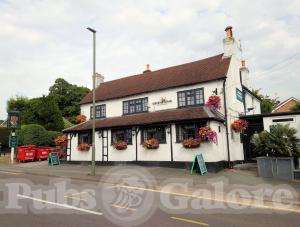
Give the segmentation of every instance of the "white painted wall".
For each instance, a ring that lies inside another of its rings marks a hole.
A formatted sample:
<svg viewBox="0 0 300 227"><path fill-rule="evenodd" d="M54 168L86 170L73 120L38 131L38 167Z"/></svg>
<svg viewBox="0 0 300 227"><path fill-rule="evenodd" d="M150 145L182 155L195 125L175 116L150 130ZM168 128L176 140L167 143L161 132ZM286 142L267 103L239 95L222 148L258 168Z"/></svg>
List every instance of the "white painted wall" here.
<svg viewBox="0 0 300 227"><path fill-rule="evenodd" d="M270 131L270 127L271 125L280 124L289 124L291 128L292 127L295 128L298 132L297 131L297 136L300 140L300 116L299 114L297 115L291 115L277 116L273 116L263 117L264 128L264 130L269 131ZM293 118L293 121L285 122L280 122L278 123L272 121L275 119L285 119L288 118Z"/></svg>
<svg viewBox="0 0 300 227"><path fill-rule="evenodd" d="M109 100L102 102L96 102L96 105L102 104L106 104L106 117L114 117L123 115L123 101L140 98L148 97L149 112L157 111L160 110L173 109L178 107L177 100L177 92L180 91L199 88L204 88L204 96L205 102L212 93L213 90L218 89L218 93L222 99L221 103L224 103L222 95L219 94L222 90L223 82L221 80L217 81L209 82L205 83L201 83L194 85L189 86L185 86L178 88L174 88L148 93L141 94L139 95L135 95L119 99ZM81 106L81 114L87 116L87 119L90 119L90 108L93 104L85 104ZM168 100L172 100L172 102L162 105L153 105L153 101L154 102L160 101L161 97L166 97ZM224 109L222 107L220 112L224 113Z"/></svg>
<svg viewBox="0 0 300 227"><path fill-rule="evenodd" d="M251 107L255 108L253 110L246 113L246 115L260 114L261 113L261 109L260 102L258 99L247 92L245 94L245 98L246 110L247 112L247 108L253 108Z"/></svg>

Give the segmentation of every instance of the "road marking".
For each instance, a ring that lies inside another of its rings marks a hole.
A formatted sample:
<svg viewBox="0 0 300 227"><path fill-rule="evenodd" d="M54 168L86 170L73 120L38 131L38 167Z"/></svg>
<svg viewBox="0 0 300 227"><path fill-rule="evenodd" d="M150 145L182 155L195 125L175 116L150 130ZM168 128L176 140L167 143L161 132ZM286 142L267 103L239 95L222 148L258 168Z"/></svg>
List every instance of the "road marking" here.
<svg viewBox="0 0 300 227"><path fill-rule="evenodd" d="M202 222L188 219L181 218L175 217L171 217L171 219L172 219L185 222L191 223L204 226L209 226L209 224L207 223Z"/></svg>
<svg viewBox="0 0 300 227"><path fill-rule="evenodd" d="M0 173L3 173L16 175L20 175L23 173L14 172L4 171L0 170Z"/></svg>
<svg viewBox="0 0 300 227"><path fill-rule="evenodd" d="M282 211L289 212L300 213L300 209L298 208L299 209L293 208L295 209L289 208L284 208L271 206L265 205L252 204L252 201L248 202L249 203L244 202L240 202L230 201L223 199L210 198L206 197L193 195L189 194L179 193L172 192L159 190L153 189L144 188L132 186L119 185L119 187L134 189L159 193L174 195L185 197L189 197L191 198L207 200L219 202L234 204L245 206L248 206L263 209L268 209Z"/></svg>
<svg viewBox="0 0 300 227"><path fill-rule="evenodd" d="M136 209L128 207L116 205L117 204L111 204L111 206L118 208L120 208L132 211L136 211Z"/></svg>
<svg viewBox="0 0 300 227"><path fill-rule="evenodd" d="M68 205L69 204L62 204L49 201L36 198L32 197L19 194L17 194L17 196L22 198L29 199L35 201L42 202L40 203L45 203L60 207L71 209L83 212L92 214L97 215L102 215L104 214L99 212L88 210L81 208L76 207Z"/></svg>

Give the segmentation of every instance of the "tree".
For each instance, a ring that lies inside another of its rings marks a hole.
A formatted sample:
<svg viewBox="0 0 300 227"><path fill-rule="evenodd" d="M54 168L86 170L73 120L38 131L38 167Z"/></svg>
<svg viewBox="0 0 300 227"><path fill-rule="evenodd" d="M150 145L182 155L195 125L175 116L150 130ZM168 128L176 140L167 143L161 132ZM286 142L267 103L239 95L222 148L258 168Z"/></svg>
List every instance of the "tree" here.
<svg viewBox="0 0 300 227"><path fill-rule="evenodd" d="M278 157L279 156L291 156L298 155L300 152L299 144L299 140L296 136L297 130L293 128L290 128L289 124L278 124L276 125L270 126L270 132L264 131L258 134L253 135L251 142L254 146L254 151L261 155L266 155Z"/></svg>
<svg viewBox="0 0 300 227"><path fill-rule="evenodd" d="M64 124L61 112L56 102L52 97L48 96L44 96L40 98L39 98L35 104L33 108L33 112L38 115L37 116L37 123L44 126L47 130L57 131L61 131L64 127Z"/></svg>
<svg viewBox="0 0 300 227"><path fill-rule="evenodd" d="M90 91L88 88L70 84L65 80L61 78L57 78L59 79L56 79L54 85L52 85L49 89L49 96L53 97L57 103L60 110L61 110L63 117L68 118L71 122L75 123L75 116L76 116L81 113L80 112L80 102L83 97Z"/></svg>
<svg viewBox="0 0 300 227"><path fill-rule="evenodd" d="M278 99L278 97L272 98L268 95L264 95L260 93L261 91L261 89L255 89L257 90L252 90L253 93L258 96L261 100L261 112L264 113L268 113L272 112L272 110L281 102Z"/></svg>
<svg viewBox="0 0 300 227"><path fill-rule="evenodd" d="M300 111L300 103L296 103L296 105L291 108L291 111Z"/></svg>

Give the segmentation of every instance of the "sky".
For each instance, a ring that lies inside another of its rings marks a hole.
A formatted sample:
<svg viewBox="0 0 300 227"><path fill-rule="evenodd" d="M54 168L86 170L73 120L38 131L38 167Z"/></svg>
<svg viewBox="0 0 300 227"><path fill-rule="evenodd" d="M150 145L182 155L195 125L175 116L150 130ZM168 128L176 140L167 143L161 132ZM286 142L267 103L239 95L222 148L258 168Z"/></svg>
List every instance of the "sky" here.
<svg viewBox="0 0 300 227"><path fill-rule="evenodd" d="M145 69L145 64L150 64L150 69L154 70L197 60L224 52L222 41L225 36L224 28L228 25L233 26L233 34L236 40L241 40L243 52L243 56L250 71L250 80L251 88L261 88L263 93L283 100L292 96L300 99L300 0L284 0L219 1L207 0L161 0L157 1L149 0L124 0L120 1L111 0L0 0L0 119L6 119L6 100L17 95L30 98L48 94L49 87L54 83L55 79L61 77L71 83L91 88L92 80L92 34L85 27L91 27L97 30L97 61L97 71L105 77L105 81L140 73Z"/></svg>

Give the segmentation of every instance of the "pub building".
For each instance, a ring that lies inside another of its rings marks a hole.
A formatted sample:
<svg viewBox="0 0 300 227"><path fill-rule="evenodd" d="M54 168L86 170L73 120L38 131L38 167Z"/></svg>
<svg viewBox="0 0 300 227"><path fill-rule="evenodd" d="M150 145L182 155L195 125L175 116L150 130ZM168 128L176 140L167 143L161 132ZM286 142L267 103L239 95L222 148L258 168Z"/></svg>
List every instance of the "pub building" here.
<svg viewBox="0 0 300 227"><path fill-rule="evenodd" d="M189 167L193 161L195 154L202 153L209 171L214 172L233 164L244 160L243 147L240 134L232 130L231 124L242 115L260 114L260 101L251 91L248 87L249 79L249 71L244 62L240 57L240 52L236 41L233 36L232 27L228 26L225 30L226 34L223 40L223 53L203 59L192 62L152 71L148 64L146 70L140 74L105 82L103 75L96 74L96 97L95 116L92 116L92 91L81 100L81 114L87 116L87 121L64 130L68 137L67 161L74 162L92 161L92 118L95 117L96 131L95 139L96 163L100 164L107 163L111 164L128 163L134 163L142 165L165 166L182 168Z"/></svg>

